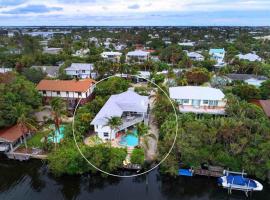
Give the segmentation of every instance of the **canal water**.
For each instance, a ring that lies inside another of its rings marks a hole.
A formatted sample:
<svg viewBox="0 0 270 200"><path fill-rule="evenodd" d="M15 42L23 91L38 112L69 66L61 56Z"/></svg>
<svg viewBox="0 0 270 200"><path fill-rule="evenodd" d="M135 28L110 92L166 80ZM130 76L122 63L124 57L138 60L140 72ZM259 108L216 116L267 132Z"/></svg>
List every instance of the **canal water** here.
<svg viewBox="0 0 270 200"><path fill-rule="evenodd" d="M218 187L215 179L211 178L195 177L190 178L186 177L179 177L175 179L166 177L160 175L157 170L153 171L146 176L142 176L135 178L115 178L111 177L103 178L100 176L91 176L87 175L81 176L65 176L58 179L49 173L46 165L40 161L36 161L20 162L16 161L0 160L0 200L36 200L34 199L43 200L80 199L95 200L171 200L229 200L234 200L247 199L243 192L235 192L231 195L227 195L227 191ZM270 200L270 186L264 183L264 191L255 193L248 199L261 200Z"/></svg>

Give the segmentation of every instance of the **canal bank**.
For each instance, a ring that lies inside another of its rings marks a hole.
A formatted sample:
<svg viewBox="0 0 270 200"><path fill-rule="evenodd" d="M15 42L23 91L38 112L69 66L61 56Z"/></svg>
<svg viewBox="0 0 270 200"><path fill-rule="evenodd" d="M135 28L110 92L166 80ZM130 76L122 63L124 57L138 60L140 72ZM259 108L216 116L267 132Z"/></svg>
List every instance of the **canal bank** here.
<svg viewBox="0 0 270 200"><path fill-rule="evenodd" d="M161 176L156 169L146 176L142 176L133 178L120 178L110 177L104 178L100 176L85 175L81 176L69 176L55 177L48 172L47 164L39 160L32 160L23 162L1 159L0 162L0 200L20 199L22 200L34 199L49 200L60 199L80 199L101 200L105 199L116 200L122 199L135 200L141 199L146 200L156 199L161 200L177 200L182 199L187 200L204 200L211 199L216 200L231 199L235 200L246 199L245 195L240 192L236 192L229 196L226 191L218 187L215 178L195 177L190 178L186 177L179 177L175 178ZM263 200L270 199L270 187L265 183L263 192L254 193L251 199L258 200Z"/></svg>

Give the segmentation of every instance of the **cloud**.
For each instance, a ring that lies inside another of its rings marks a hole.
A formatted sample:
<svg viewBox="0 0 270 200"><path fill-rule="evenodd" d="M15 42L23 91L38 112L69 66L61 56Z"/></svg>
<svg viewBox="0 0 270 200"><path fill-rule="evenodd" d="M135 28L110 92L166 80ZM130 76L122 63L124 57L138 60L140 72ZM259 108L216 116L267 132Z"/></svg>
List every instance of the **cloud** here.
<svg viewBox="0 0 270 200"><path fill-rule="evenodd" d="M44 5L28 5L24 7L21 7L9 10L9 11L4 12L4 13L9 14L20 14L37 13L46 13L52 11L59 11L63 9L60 7L48 7Z"/></svg>
<svg viewBox="0 0 270 200"><path fill-rule="evenodd" d="M7 24L12 25L23 24L32 25L32 23L43 25L49 24L62 25L206 25L204 24L219 25L230 24L235 25L240 24L250 25L259 24L270 25L270 0L180 0L134 0L130 1L116 0L27 0L0 0L0 25ZM18 15L25 16L19 18Z"/></svg>
<svg viewBox="0 0 270 200"><path fill-rule="evenodd" d="M138 4L134 4L129 6L128 5L128 9L139 9L140 7L140 5Z"/></svg>
<svg viewBox="0 0 270 200"><path fill-rule="evenodd" d="M26 0L0 0L0 5L1 7L12 6L16 6L26 2Z"/></svg>

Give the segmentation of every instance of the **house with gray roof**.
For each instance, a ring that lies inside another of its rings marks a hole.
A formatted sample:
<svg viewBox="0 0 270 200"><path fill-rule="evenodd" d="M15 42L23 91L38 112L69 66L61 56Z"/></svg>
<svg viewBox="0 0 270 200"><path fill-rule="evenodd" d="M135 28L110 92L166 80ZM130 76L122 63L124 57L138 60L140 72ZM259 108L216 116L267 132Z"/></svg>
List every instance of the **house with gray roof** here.
<svg viewBox="0 0 270 200"><path fill-rule="evenodd" d="M94 126L95 133L97 133L98 137L104 140L112 140L116 138L116 133L119 131L125 130L139 123L143 122L147 123L148 119L149 103L149 98L146 96L142 96L131 90L118 94L111 96L98 113L90 124ZM107 124L108 120L113 117L120 117L122 120L122 124L116 130L112 130Z"/></svg>
<svg viewBox="0 0 270 200"><path fill-rule="evenodd" d="M196 61L203 61L204 60L204 56L197 52L187 52L187 55L191 60Z"/></svg>
<svg viewBox="0 0 270 200"><path fill-rule="evenodd" d="M92 70L94 70L94 65L90 63L72 63L70 67L66 68L65 71L67 75L75 78L79 78L83 79L87 78L91 78L95 79L96 77L96 73Z"/></svg>
<svg viewBox="0 0 270 200"><path fill-rule="evenodd" d="M134 62L141 63L146 61L149 60L150 54L151 53L146 51L140 50L136 50L134 51L128 52L126 56L126 61L129 62Z"/></svg>
<svg viewBox="0 0 270 200"><path fill-rule="evenodd" d="M260 87L262 83L268 79L267 77L263 76L256 75L252 74L227 74L226 76L229 80L230 82L235 81L243 81L248 84L250 85L254 85L256 87Z"/></svg>
<svg viewBox="0 0 270 200"><path fill-rule="evenodd" d="M261 62L262 60L262 58L254 53L249 53L247 54L239 54L235 57L237 57L242 60L247 60L251 62L255 62L256 61Z"/></svg>
<svg viewBox="0 0 270 200"><path fill-rule="evenodd" d="M47 76L52 78L56 78L58 75L59 74L59 70L60 66L33 66L30 68L33 68L37 70L41 70L44 74L45 72Z"/></svg>
<svg viewBox="0 0 270 200"><path fill-rule="evenodd" d="M225 96L221 90L219 89L209 87L193 86L182 86L178 87L171 87L169 88L169 92L170 98L176 101L178 105L179 111L183 113L188 113L190 112L198 114L205 114L224 115L225 113L225 109L226 103Z"/></svg>

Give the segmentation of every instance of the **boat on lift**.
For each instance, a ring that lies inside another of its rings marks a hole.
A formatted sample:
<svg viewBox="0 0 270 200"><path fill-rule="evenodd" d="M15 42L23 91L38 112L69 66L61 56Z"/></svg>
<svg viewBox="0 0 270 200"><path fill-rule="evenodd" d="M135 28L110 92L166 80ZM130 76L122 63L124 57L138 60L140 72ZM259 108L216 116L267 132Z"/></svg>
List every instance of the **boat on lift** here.
<svg viewBox="0 0 270 200"><path fill-rule="evenodd" d="M256 180L244 177L248 174L239 172L226 171L225 169L224 174L225 175L219 178L218 179L218 184L224 188L228 189L228 191L230 194L232 190L238 190L246 192L246 195L248 192L257 191L262 191L263 189L263 185L259 182Z"/></svg>

